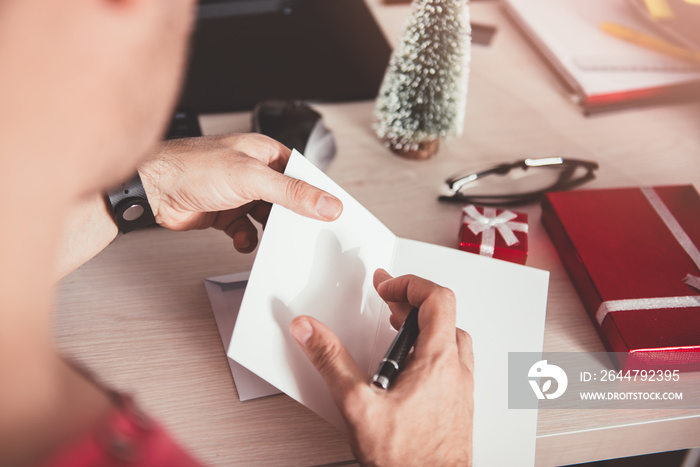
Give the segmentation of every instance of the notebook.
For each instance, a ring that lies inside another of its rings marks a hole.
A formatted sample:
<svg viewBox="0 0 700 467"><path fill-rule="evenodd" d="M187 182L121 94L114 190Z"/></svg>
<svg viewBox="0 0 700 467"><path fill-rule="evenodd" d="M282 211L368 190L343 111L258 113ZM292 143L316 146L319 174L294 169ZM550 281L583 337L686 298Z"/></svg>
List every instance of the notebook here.
<svg viewBox="0 0 700 467"><path fill-rule="evenodd" d="M343 421L323 380L289 333L289 324L294 317L303 314L318 318L336 333L360 367L369 375L374 372L396 333L389 323L389 310L372 286L373 272L380 267L395 275L416 274L452 289L457 297L457 326L468 331L473 337L475 361L474 465L534 465L537 410L508 410L507 380L508 352L524 351L542 352L548 281L548 272L449 248L397 237L365 208L301 155L294 151L285 174L306 181L339 197L345 206L341 218L330 223L305 218L278 205L273 206L250 276L227 354L234 360L343 430ZM503 449L503 440L507 440L508 449Z"/></svg>
<svg viewBox="0 0 700 467"><path fill-rule="evenodd" d="M652 35L656 34L651 25L641 17L628 0L504 0L503 5L507 12L571 90L575 100L587 114L599 111L627 107L639 104L700 97L700 68L689 66L684 62L641 47L604 33L599 26L602 21L610 21Z"/></svg>

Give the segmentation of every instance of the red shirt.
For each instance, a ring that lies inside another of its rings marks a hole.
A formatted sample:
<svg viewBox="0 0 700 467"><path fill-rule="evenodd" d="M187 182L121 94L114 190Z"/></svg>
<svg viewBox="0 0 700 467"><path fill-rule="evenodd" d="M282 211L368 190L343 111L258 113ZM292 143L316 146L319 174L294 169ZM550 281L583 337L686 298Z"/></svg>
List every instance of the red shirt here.
<svg viewBox="0 0 700 467"><path fill-rule="evenodd" d="M45 463L42 467L114 467L131 466L168 467L197 467L202 465L179 446L162 426L149 418L138 409L130 398L125 396L116 396L114 409L105 420L82 437L64 448Z"/></svg>

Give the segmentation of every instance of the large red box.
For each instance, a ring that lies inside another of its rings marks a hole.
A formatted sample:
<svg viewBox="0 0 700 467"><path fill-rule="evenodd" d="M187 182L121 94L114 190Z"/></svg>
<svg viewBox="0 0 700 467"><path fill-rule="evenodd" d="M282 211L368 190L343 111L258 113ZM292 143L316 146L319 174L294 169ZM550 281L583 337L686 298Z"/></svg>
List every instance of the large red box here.
<svg viewBox="0 0 700 467"><path fill-rule="evenodd" d="M620 362L621 368L700 370L700 210L700 197L693 186L670 186L664 187L573 191L548 194L543 203L542 220L580 296L608 350L627 353L626 361Z"/></svg>

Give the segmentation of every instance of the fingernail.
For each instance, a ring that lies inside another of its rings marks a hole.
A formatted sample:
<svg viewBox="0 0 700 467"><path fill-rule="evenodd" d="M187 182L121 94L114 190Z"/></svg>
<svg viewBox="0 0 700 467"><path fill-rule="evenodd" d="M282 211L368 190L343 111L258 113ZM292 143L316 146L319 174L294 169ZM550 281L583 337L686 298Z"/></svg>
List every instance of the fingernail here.
<svg viewBox="0 0 700 467"><path fill-rule="evenodd" d="M245 249L249 248L251 243L248 234L245 232L235 234L237 247L241 249Z"/></svg>
<svg viewBox="0 0 700 467"><path fill-rule="evenodd" d="M293 336L301 345L306 346L311 337L313 333L313 329L311 325L307 319L301 319L293 321L290 327L290 331Z"/></svg>
<svg viewBox="0 0 700 467"><path fill-rule="evenodd" d="M316 207L316 212L322 217L326 219L331 220L336 219L340 214L342 210L342 203L337 199L333 197L327 195L323 195L318 201Z"/></svg>

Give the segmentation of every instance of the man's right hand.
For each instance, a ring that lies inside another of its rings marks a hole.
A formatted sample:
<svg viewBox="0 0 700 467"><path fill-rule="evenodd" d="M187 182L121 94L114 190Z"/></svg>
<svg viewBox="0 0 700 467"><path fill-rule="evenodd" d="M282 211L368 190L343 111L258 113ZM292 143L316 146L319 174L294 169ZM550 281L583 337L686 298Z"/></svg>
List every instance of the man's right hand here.
<svg viewBox="0 0 700 467"><path fill-rule="evenodd" d="M368 377L359 367L335 335L324 324L303 315L291 323L291 332L325 380L346 422L353 452L363 465L471 465L472 452L473 386L473 355L470 335L455 327L456 309L454 293L427 280L412 276L391 277L386 271L378 270L374 277L375 288L391 309L391 323L398 330L413 306L419 307L418 319L420 331L412 353L406 361L405 367L389 390L381 390L370 384Z"/></svg>

